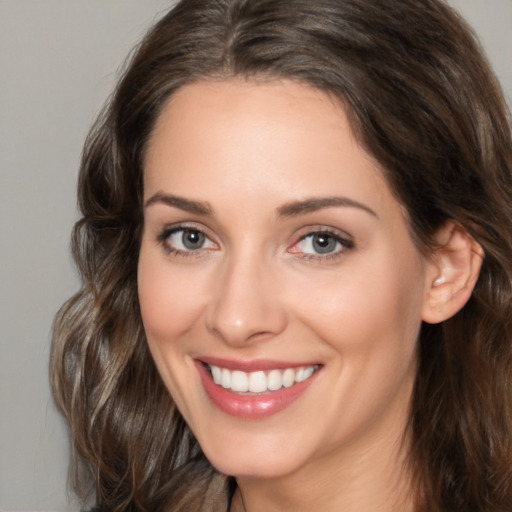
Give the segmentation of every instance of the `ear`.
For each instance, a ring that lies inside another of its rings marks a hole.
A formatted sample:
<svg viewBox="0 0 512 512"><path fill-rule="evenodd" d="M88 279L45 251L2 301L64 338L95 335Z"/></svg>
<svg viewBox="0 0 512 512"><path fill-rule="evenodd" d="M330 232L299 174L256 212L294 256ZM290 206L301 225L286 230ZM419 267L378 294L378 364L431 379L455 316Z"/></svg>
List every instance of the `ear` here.
<svg viewBox="0 0 512 512"><path fill-rule="evenodd" d="M438 233L436 237L438 247L430 257L426 274L426 294L422 310L422 318L425 322L434 324L444 321L457 313L466 303L470 297L477 281L484 256L483 248L459 225L453 222L448 222Z"/></svg>

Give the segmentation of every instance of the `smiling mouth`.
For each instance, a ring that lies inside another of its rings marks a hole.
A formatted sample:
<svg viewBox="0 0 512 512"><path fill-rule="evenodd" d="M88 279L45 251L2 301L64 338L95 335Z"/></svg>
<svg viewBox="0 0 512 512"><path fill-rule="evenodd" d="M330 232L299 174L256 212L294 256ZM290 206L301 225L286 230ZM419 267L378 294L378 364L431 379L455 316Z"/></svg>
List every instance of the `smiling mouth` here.
<svg viewBox="0 0 512 512"><path fill-rule="evenodd" d="M315 365L292 368L264 370L250 372L246 372L239 370L232 370L209 364L206 364L206 368L216 385L232 392L242 394L256 394L273 392L278 391L283 388L290 388L309 379L319 369L320 365Z"/></svg>
<svg viewBox="0 0 512 512"><path fill-rule="evenodd" d="M203 388L210 402L221 411L231 416L246 420L259 420L267 418L282 411L302 397L318 378L324 368L323 364L289 364L269 360L247 361L233 361L210 357L202 359L196 359L195 364L198 371Z"/></svg>

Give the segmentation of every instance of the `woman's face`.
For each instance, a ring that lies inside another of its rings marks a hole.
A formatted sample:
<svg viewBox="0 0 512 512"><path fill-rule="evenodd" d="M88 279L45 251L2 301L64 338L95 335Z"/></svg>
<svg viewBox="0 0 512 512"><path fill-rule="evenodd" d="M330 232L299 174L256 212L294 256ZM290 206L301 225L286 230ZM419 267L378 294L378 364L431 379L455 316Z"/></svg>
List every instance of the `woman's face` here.
<svg viewBox="0 0 512 512"><path fill-rule="evenodd" d="M357 144L342 107L324 93L290 82L261 83L232 81L187 85L171 98L158 120L147 149L144 182L144 226L138 273L140 304L149 347L164 382L208 458L220 471L237 476L278 477L306 468L333 468L359 454L396 442L404 432L416 371L416 343L433 271L412 242L404 210L395 199L372 158Z"/></svg>

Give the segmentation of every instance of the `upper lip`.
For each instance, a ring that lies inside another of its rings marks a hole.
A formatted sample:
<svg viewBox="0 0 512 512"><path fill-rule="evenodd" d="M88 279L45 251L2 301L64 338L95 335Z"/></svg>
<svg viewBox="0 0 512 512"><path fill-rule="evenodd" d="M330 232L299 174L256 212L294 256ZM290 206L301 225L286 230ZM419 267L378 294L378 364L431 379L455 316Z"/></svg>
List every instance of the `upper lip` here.
<svg viewBox="0 0 512 512"><path fill-rule="evenodd" d="M275 369L281 369L305 367L314 366L320 363L309 361L305 362L296 362L277 360L265 359L243 360L226 359L222 358L206 356L207 357L198 357L197 360L212 366L216 366L231 370L237 370L249 373L257 371L263 371Z"/></svg>

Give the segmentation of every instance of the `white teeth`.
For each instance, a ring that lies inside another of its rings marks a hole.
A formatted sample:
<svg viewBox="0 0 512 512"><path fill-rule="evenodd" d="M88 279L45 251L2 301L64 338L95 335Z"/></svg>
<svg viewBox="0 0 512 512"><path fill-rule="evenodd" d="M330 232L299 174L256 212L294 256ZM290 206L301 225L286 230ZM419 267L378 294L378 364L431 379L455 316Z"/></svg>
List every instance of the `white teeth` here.
<svg viewBox="0 0 512 512"><path fill-rule="evenodd" d="M221 383L222 387L226 388L227 389L231 388L231 373L230 371L226 369L222 369L222 378Z"/></svg>
<svg viewBox="0 0 512 512"><path fill-rule="evenodd" d="M284 371L283 376L283 385L286 389L290 387L294 384L295 380L295 370L294 370L290 368Z"/></svg>
<svg viewBox="0 0 512 512"><path fill-rule="evenodd" d="M282 386L282 375L280 371L278 370L271 370L268 375L267 378L267 386L268 390L272 391L279 390Z"/></svg>
<svg viewBox="0 0 512 512"><path fill-rule="evenodd" d="M221 385L222 381L222 371L219 367L213 366L211 368L213 379L216 384Z"/></svg>
<svg viewBox="0 0 512 512"><path fill-rule="evenodd" d="M304 373L303 380L305 380L312 376L313 372L314 374L314 369L313 367L309 367L304 369Z"/></svg>
<svg viewBox="0 0 512 512"><path fill-rule="evenodd" d="M248 376L245 372L239 371L232 371L231 374L231 390L237 392L246 392L249 390L248 385Z"/></svg>
<svg viewBox="0 0 512 512"><path fill-rule="evenodd" d="M263 392L267 390L267 380L264 371L256 371L258 372L253 372L249 374L249 380L248 387L250 392L256 393Z"/></svg>
<svg viewBox="0 0 512 512"><path fill-rule="evenodd" d="M213 380L216 384L221 386L226 389L230 389L235 392L243 393L247 392L256 393L260 393L268 391L277 391L283 387L288 388L311 377L318 367L317 365L313 366L293 368L289 368L282 370L275 369L271 370L267 373L263 371L258 371L249 373L238 370L230 370L213 365L209 365Z"/></svg>

